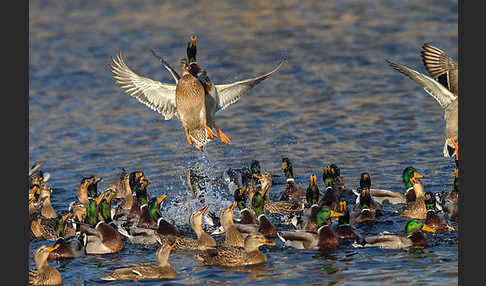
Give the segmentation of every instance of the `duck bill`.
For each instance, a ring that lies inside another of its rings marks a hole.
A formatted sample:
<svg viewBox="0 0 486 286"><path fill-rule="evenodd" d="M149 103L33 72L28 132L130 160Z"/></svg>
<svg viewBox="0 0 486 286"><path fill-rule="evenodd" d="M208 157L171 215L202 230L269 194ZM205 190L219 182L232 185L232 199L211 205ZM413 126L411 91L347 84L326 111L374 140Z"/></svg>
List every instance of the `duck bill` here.
<svg viewBox="0 0 486 286"><path fill-rule="evenodd" d="M425 224L423 224L422 229L423 230L429 232L435 233L435 229L434 229L429 226Z"/></svg>
<svg viewBox="0 0 486 286"><path fill-rule="evenodd" d="M63 216L62 217L62 223L63 223L68 219L71 217L72 217L72 213L69 213Z"/></svg>
<svg viewBox="0 0 486 286"><path fill-rule="evenodd" d="M190 40L189 47L191 47L191 48L196 46L197 37L193 35L194 36L191 36Z"/></svg>
<svg viewBox="0 0 486 286"><path fill-rule="evenodd" d="M457 168L454 169L455 178L458 178L459 177L459 173L457 172L459 172Z"/></svg>
<svg viewBox="0 0 486 286"><path fill-rule="evenodd" d="M59 245L61 244L56 244L52 247L48 247L48 251L51 252L61 246Z"/></svg>
<svg viewBox="0 0 486 286"><path fill-rule="evenodd" d="M169 248L172 249L173 249L180 239L176 239L173 244L169 245Z"/></svg>
<svg viewBox="0 0 486 286"><path fill-rule="evenodd" d="M208 203L201 211L200 209L201 215L204 215L207 210L209 207Z"/></svg>
<svg viewBox="0 0 486 286"><path fill-rule="evenodd" d="M263 242L262 246L263 245L275 246L277 244L274 242L270 242L266 241L267 242Z"/></svg>
<svg viewBox="0 0 486 286"><path fill-rule="evenodd" d="M163 196L157 197L156 202L157 200L157 204L159 204L164 201L167 197L167 195L165 194L161 195Z"/></svg>
<svg viewBox="0 0 486 286"><path fill-rule="evenodd" d="M310 179L311 179L311 185L314 185L312 186L316 185L316 176L314 175L312 175Z"/></svg>
<svg viewBox="0 0 486 286"><path fill-rule="evenodd" d="M331 210L331 215L329 216L333 217L337 217L342 216L345 214Z"/></svg>
<svg viewBox="0 0 486 286"><path fill-rule="evenodd" d="M99 195L96 199L96 202L98 206L101 202L105 194L106 193L103 193Z"/></svg>
<svg viewBox="0 0 486 286"><path fill-rule="evenodd" d="M230 208L231 213L235 208L237 204L237 203L235 200Z"/></svg>
<svg viewBox="0 0 486 286"><path fill-rule="evenodd" d="M100 177L96 177L93 182L95 184L100 183L98 182L102 181L102 178Z"/></svg>
<svg viewBox="0 0 486 286"><path fill-rule="evenodd" d="M253 174L253 177L260 180L264 178L263 177L262 175Z"/></svg>
<svg viewBox="0 0 486 286"><path fill-rule="evenodd" d="M287 163L286 162L282 162L281 169L283 170L287 169Z"/></svg>
<svg viewBox="0 0 486 286"><path fill-rule="evenodd" d="M107 203L110 203L113 198L114 198L116 194L115 192L111 192L110 194L106 199Z"/></svg>

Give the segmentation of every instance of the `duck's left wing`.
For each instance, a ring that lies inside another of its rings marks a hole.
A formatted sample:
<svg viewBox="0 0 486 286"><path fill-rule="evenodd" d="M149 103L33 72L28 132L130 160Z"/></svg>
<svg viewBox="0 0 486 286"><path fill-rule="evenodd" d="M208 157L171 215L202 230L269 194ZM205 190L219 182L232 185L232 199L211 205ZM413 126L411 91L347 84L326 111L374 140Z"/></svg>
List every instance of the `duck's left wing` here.
<svg viewBox="0 0 486 286"><path fill-rule="evenodd" d="M228 84L219 85L215 85L217 92L217 112L225 109L232 104L238 101L240 97L244 95L247 92L253 87L268 77L273 73L277 71L284 64L285 58L280 61L278 66L271 71L267 73L257 77Z"/></svg>

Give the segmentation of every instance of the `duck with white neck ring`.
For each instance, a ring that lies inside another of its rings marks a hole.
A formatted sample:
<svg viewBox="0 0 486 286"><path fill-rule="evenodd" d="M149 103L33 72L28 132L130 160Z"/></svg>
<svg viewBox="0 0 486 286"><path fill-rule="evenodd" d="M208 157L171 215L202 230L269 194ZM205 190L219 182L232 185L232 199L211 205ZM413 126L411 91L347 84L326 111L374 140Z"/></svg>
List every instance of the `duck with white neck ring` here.
<svg viewBox="0 0 486 286"><path fill-rule="evenodd" d="M306 194L304 190L299 187L295 182L292 164L288 158L283 158L282 161L281 169L284 173L286 178L286 185L284 190L280 199L280 201L287 201L290 199L304 199Z"/></svg>

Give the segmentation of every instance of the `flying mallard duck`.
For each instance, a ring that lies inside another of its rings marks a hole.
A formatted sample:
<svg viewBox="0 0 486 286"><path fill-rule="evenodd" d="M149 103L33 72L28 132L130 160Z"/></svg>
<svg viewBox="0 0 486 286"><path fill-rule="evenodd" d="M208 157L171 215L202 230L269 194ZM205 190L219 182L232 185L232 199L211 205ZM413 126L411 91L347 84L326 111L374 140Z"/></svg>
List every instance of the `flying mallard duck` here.
<svg viewBox="0 0 486 286"><path fill-rule="evenodd" d="M387 232L383 232L376 236L372 236L366 237L359 243L353 243L353 247L376 247L384 249L394 249L413 248L418 249L426 247L427 240L422 231L423 230L434 233L434 229L430 228L427 224L422 223L415 219L411 219L413 220L408 221L405 227L405 235L401 234L395 234Z"/></svg>
<svg viewBox="0 0 486 286"><path fill-rule="evenodd" d="M458 68L457 64L445 53L441 50L428 43L424 43L422 53L421 51L422 60L428 72L432 78L400 64L396 64L386 60L393 68L402 73L424 88L426 92L430 94L440 105L444 110L444 118L446 122L445 133L445 141L443 149L443 153L445 157L451 157L455 150L456 162L458 158Z"/></svg>
<svg viewBox="0 0 486 286"><path fill-rule="evenodd" d="M59 271L52 266L48 265L47 260L49 253L58 248L60 244L56 244L55 246L51 247L44 245L40 246L34 253L34 260L36 265L36 269L29 269L29 285L62 285L62 277Z"/></svg>
<svg viewBox="0 0 486 286"><path fill-rule="evenodd" d="M210 137L216 136L209 128L215 128L224 144L231 142L216 124L214 119L216 112L220 111L225 109L237 101L254 86L269 76L280 68L283 63L283 61L273 70L266 74L254 78L223 85L214 85L208 80L209 78L205 72L198 76L199 70L193 65L198 63L195 61L196 53L196 38L192 37L187 50L189 62L189 67L184 66L183 70L186 74L187 80L191 76L190 81L193 85L184 87L180 86L181 92L189 92L189 89L194 89L196 96L189 97L178 104L177 102L176 87L182 79L172 67L164 60L153 52L174 78L176 85L164 83L140 76L131 70L124 62L120 53L116 58L112 58L111 70L117 83L128 93L152 109L162 114L165 120L170 120L175 114L186 129L186 133L189 143L195 142L196 147L202 147L207 140L202 134L207 132ZM197 126L197 133L193 133L187 128ZM201 87L204 97L202 104L200 99ZM194 74L196 74L199 85L193 80ZM182 114L185 118L180 118Z"/></svg>
<svg viewBox="0 0 486 286"><path fill-rule="evenodd" d="M266 262L267 259L259 249L260 246L265 245L274 246L275 242L268 242L264 235L258 233L252 233L247 236L244 242L244 247L226 246L217 247L214 249L209 249L198 253L196 257L201 260L204 264L209 265L234 266L243 266L259 264Z"/></svg>
<svg viewBox="0 0 486 286"><path fill-rule="evenodd" d="M174 278L177 276L176 272L169 263L168 260L170 253L177 241L177 238L173 244L167 244L163 245L157 249L156 254L158 265L146 264L136 264L122 267L115 269L113 273L107 276L100 278L105 281L126 280L156 279L167 278Z"/></svg>

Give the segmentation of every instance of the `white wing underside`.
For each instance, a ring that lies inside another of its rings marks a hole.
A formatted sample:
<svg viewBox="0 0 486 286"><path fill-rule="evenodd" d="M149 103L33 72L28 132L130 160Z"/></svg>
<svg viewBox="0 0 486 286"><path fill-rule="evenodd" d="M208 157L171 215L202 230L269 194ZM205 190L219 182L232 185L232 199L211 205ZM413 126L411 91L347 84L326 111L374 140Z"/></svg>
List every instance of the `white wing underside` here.
<svg viewBox="0 0 486 286"><path fill-rule="evenodd" d="M154 110L163 115L165 120L170 120L176 113L176 108L175 95L176 85L167 84L144 77L140 76L131 70L124 62L121 53L115 57L117 58L112 58L111 70L114 75L113 77L120 86L130 95L138 99L142 103Z"/></svg>
<svg viewBox="0 0 486 286"><path fill-rule="evenodd" d="M393 68L407 76L422 87L428 93L438 102L443 109L446 109L452 102L456 100L456 96L441 84L437 81L428 76L402 65L391 62L387 60L387 61Z"/></svg>

